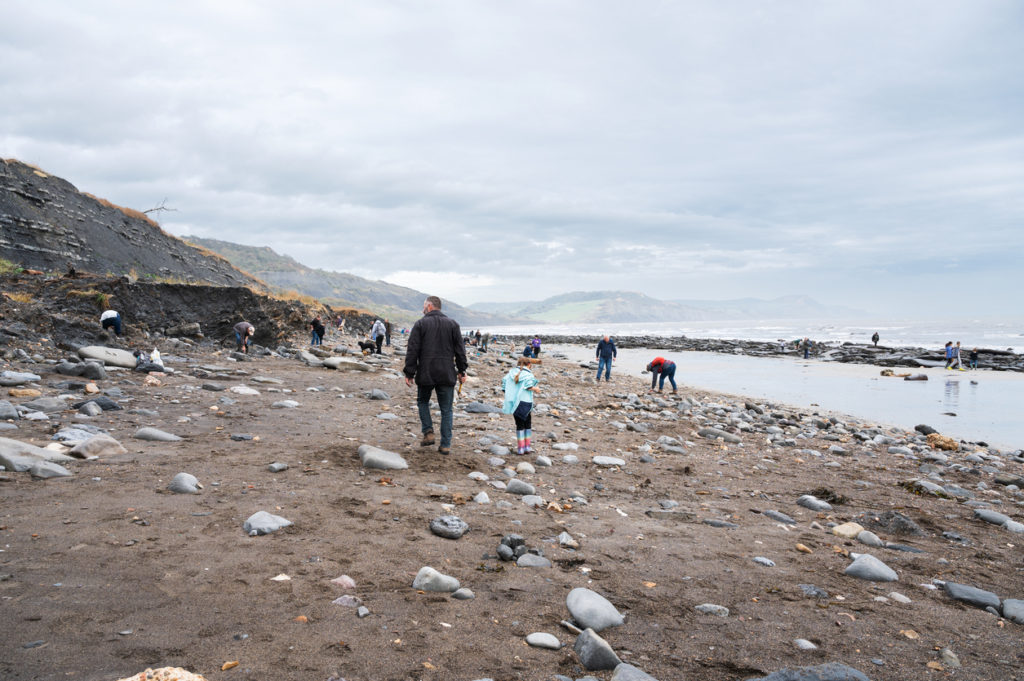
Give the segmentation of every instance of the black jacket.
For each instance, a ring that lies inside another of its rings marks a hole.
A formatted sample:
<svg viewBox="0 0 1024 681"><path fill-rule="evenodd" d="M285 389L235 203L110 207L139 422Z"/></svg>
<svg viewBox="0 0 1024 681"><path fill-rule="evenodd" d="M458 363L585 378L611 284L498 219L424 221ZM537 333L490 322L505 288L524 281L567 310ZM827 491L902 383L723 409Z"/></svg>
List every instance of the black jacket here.
<svg viewBox="0 0 1024 681"><path fill-rule="evenodd" d="M466 372L468 365L461 330L458 324L438 310L432 310L415 323L411 330L408 341L404 369L405 376L416 381L418 385L431 386L438 385L453 386L457 383L458 375Z"/></svg>

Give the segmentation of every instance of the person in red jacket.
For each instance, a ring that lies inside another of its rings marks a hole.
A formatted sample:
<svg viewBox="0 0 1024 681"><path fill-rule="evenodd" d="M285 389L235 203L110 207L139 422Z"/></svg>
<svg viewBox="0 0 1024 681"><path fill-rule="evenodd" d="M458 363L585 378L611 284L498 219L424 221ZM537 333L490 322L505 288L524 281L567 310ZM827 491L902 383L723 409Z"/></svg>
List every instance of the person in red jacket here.
<svg viewBox="0 0 1024 681"><path fill-rule="evenodd" d="M676 366L675 363L662 357L657 357L647 365L647 370L652 373L651 391L654 392L656 381L658 384L658 392L662 391L666 378L670 381L673 394L677 393L677 386L674 378Z"/></svg>

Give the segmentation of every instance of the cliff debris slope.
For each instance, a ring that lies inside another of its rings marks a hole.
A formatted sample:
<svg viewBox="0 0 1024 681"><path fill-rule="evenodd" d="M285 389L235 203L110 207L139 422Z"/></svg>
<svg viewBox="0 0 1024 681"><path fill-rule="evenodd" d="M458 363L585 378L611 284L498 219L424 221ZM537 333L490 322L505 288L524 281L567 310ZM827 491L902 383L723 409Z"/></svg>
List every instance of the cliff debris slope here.
<svg viewBox="0 0 1024 681"><path fill-rule="evenodd" d="M121 207L78 190L71 183L17 160L0 160L0 257L29 268L47 271L65 271L70 267L76 270L115 275L131 274L141 279L205 283L226 286L244 286L264 290L264 284L217 255L203 251L162 231L156 223L142 212Z"/></svg>

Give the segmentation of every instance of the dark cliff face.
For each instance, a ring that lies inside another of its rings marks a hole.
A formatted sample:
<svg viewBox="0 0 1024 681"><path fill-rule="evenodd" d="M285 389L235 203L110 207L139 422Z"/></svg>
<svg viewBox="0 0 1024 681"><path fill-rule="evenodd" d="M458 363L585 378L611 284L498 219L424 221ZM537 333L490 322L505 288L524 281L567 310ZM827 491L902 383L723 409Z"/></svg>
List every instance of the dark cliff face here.
<svg viewBox="0 0 1024 681"><path fill-rule="evenodd" d="M82 271L118 276L131 274L141 280L156 279L206 283L224 286L247 286L263 288L261 282L234 267L224 259L209 255L164 232L143 214L118 207L80 192L67 181L49 175L28 165L12 160L0 160L0 257L27 268L64 273L69 267Z"/></svg>
<svg viewBox="0 0 1024 681"><path fill-rule="evenodd" d="M160 333L181 325L198 322L207 341L234 345L233 325L245 319L256 327L255 343L271 347L290 342L308 343L309 323L317 315L329 323L342 313L348 321L347 328L353 331L367 331L375 318L356 311L337 312L328 307L266 296L241 287L157 283L131 280L125 277L9 275L0 277L0 346L6 335L48 340L65 347L96 343L122 345L143 344L147 334ZM99 314L107 308L119 311L124 319L125 336L113 340L101 331Z"/></svg>

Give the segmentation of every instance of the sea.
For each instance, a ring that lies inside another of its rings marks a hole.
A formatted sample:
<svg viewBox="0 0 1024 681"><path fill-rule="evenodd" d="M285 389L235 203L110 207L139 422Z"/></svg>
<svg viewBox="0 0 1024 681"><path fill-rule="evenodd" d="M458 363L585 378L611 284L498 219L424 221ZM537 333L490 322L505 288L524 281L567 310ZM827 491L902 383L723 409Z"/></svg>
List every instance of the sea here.
<svg viewBox="0 0 1024 681"><path fill-rule="evenodd" d="M644 376L645 365L659 353L677 362L676 378L682 392L686 386L787 405L824 414L850 416L882 425L908 429L926 423L944 434L971 442L983 442L1007 452L1024 448L1024 374L1015 372L977 371L951 371L940 368L896 370L927 374L929 381L909 381L880 375L882 367L802 359L798 357L761 357L705 352L657 352L653 349L620 349L613 371L614 375ZM771 341L810 338L815 341L869 343L871 334L879 332L881 345L941 349L947 341L960 341L965 349L976 347L1024 352L1024 318L1008 320L976 320L904 322L803 322L791 320L743 322L711 322L493 327L485 330L494 334L587 335L687 337ZM544 346L543 351L558 351L579 362L594 359L593 346Z"/></svg>

